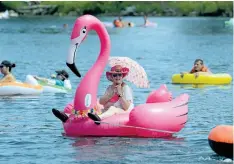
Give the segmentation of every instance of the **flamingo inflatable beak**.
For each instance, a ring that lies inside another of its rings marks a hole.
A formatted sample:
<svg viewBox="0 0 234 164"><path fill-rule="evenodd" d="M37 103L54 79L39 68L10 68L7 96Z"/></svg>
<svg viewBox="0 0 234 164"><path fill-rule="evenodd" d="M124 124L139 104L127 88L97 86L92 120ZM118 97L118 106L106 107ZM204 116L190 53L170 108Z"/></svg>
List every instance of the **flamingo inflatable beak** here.
<svg viewBox="0 0 234 164"><path fill-rule="evenodd" d="M72 34L71 44L69 49L69 53L68 54L66 63L69 68L70 68L73 73L79 77L81 77L81 75L78 70L75 64L76 52L78 47L85 38L87 34L87 29L85 25L84 27L80 28L79 35L80 36L74 36L77 35L77 31L73 31Z"/></svg>
<svg viewBox="0 0 234 164"><path fill-rule="evenodd" d="M78 44L75 45L71 44L69 51L69 53L66 64L70 69L73 73L79 77L81 77L81 75L78 70L76 66L74 61L75 61L76 54L76 50L78 46Z"/></svg>

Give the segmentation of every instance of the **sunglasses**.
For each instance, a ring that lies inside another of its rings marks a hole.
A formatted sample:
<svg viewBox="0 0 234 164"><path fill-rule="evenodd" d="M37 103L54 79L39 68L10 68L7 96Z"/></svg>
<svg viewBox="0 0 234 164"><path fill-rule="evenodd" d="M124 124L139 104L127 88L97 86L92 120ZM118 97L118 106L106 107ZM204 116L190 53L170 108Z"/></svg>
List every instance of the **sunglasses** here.
<svg viewBox="0 0 234 164"><path fill-rule="evenodd" d="M1 65L0 68L1 68L5 67Z"/></svg>
<svg viewBox="0 0 234 164"><path fill-rule="evenodd" d="M112 74L113 77L118 77L116 76L122 77L122 74Z"/></svg>

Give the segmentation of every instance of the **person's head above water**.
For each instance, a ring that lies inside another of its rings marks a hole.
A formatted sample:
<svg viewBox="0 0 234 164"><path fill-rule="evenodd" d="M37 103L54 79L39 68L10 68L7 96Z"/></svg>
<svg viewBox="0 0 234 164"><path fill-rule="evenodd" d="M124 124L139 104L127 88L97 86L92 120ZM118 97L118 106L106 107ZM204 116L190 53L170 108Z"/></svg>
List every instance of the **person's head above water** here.
<svg viewBox="0 0 234 164"><path fill-rule="evenodd" d="M69 74L64 70L56 70L58 71L54 71L57 73L56 78L57 79L64 81L65 80L69 78Z"/></svg>
<svg viewBox="0 0 234 164"><path fill-rule="evenodd" d="M117 19L116 20L115 19L113 23L115 27L123 27L123 26L122 22Z"/></svg>
<svg viewBox="0 0 234 164"><path fill-rule="evenodd" d="M194 70L197 71L201 71L204 66L204 63L202 59L196 59L194 63Z"/></svg>
<svg viewBox="0 0 234 164"><path fill-rule="evenodd" d="M108 80L112 81L115 85L118 85L123 83L123 78L127 76L129 72L129 69L125 67L123 67L119 65L116 65L112 67L111 70L106 72L106 76Z"/></svg>
<svg viewBox="0 0 234 164"><path fill-rule="evenodd" d="M14 68L16 65L15 64L10 62L10 61L5 60L3 61L2 61L0 65L0 69L2 74L6 75L10 73L12 68Z"/></svg>
<svg viewBox="0 0 234 164"><path fill-rule="evenodd" d="M132 22L128 22L128 26L130 27L134 27L134 24Z"/></svg>
<svg viewBox="0 0 234 164"><path fill-rule="evenodd" d="M68 27L68 24L63 24L63 27L64 29Z"/></svg>
<svg viewBox="0 0 234 164"><path fill-rule="evenodd" d="M145 13L144 18L144 22L146 25L147 19L147 15Z"/></svg>

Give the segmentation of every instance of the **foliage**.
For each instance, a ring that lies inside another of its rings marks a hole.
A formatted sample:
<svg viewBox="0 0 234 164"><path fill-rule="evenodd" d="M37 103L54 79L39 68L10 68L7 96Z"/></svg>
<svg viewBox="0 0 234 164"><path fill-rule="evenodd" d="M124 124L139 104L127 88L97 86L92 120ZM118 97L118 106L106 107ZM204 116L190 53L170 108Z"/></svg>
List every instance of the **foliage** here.
<svg viewBox="0 0 234 164"><path fill-rule="evenodd" d="M201 16L206 15L204 16L211 15L223 15L228 13L231 17L233 14L233 2L227 1L143 1L86 1L41 1L41 5L57 5L58 8L57 13L64 15L71 13L69 12L74 12L78 14L88 14L86 13L97 15L99 14L118 15L124 10L128 7L135 6L135 11L136 15L146 14L150 15L168 15L167 10L173 11L176 15L181 16L185 16L190 15L190 13L194 12ZM2 4L8 9L16 9L23 6L27 6L27 1L3 1Z"/></svg>

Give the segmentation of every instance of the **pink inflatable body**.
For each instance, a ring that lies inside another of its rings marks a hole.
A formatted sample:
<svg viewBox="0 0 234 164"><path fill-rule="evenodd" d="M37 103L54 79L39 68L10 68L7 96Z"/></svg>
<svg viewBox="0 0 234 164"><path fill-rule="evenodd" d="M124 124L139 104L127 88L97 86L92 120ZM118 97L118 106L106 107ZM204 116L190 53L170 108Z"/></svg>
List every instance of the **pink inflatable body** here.
<svg viewBox="0 0 234 164"><path fill-rule="evenodd" d="M73 114L70 118L64 125L65 133L67 136L71 136L75 137L80 136L114 136L137 137L149 137L153 138L166 137L172 136L172 134L181 130L184 126L187 120L188 109L187 106L188 99L188 95L184 94L171 101L171 93L169 93L164 85L158 90L152 92L148 98L157 103L149 103L140 105L136 107L129 113L122 114L118 114L102 120L103 123L97 126L93 121L88 118L76 117ZM68 114L72 114L73 106L73 102L65 106L64 112ZM96 104L101 107L103 107L99 104ZM160 101L164 101L161 104Z"/></svg>
<svg viewBox="0 0 234 164"><path fill-rule="evenodd" d="M151 92L148 97L146 101L146 103L152 103L163 102L167 102L172 100L172 93L170 92L168 92L166 85L162 85L159 89Z"/></svg>
<svg viewBox="0 0 234 164"><path fill-rule="evenodd" d="M103 24L96 18L90 15L84 15L77 19L72 32L71 41L71 45L67 61L68 66L77 76L81 76L74 63L76 49L85 38L89 30L95 30L100 38L101 46L101 50L98 58L96 62L81 81L77 89L73 103L67 105L64 110L69 115L69 119L63 124L66 136L76 137L81 136L114 136L137 137L150 137L154 138L171 136L175 133L180 131L184 127L187 120L188 108L188 100L189 96L186 94L181 95L172 100L172 95L167 89L165 85L161 86L158 90L151 92L147 99L147 103L142 104L137 106L128 113L120 114L115 115L102 120L100 125L96 125L93 120L89 119L87 116L87 112L97 112L97 107L101 105L97 103L97 90L101 75L107 63L110 53L110 38Z"/></svg>

